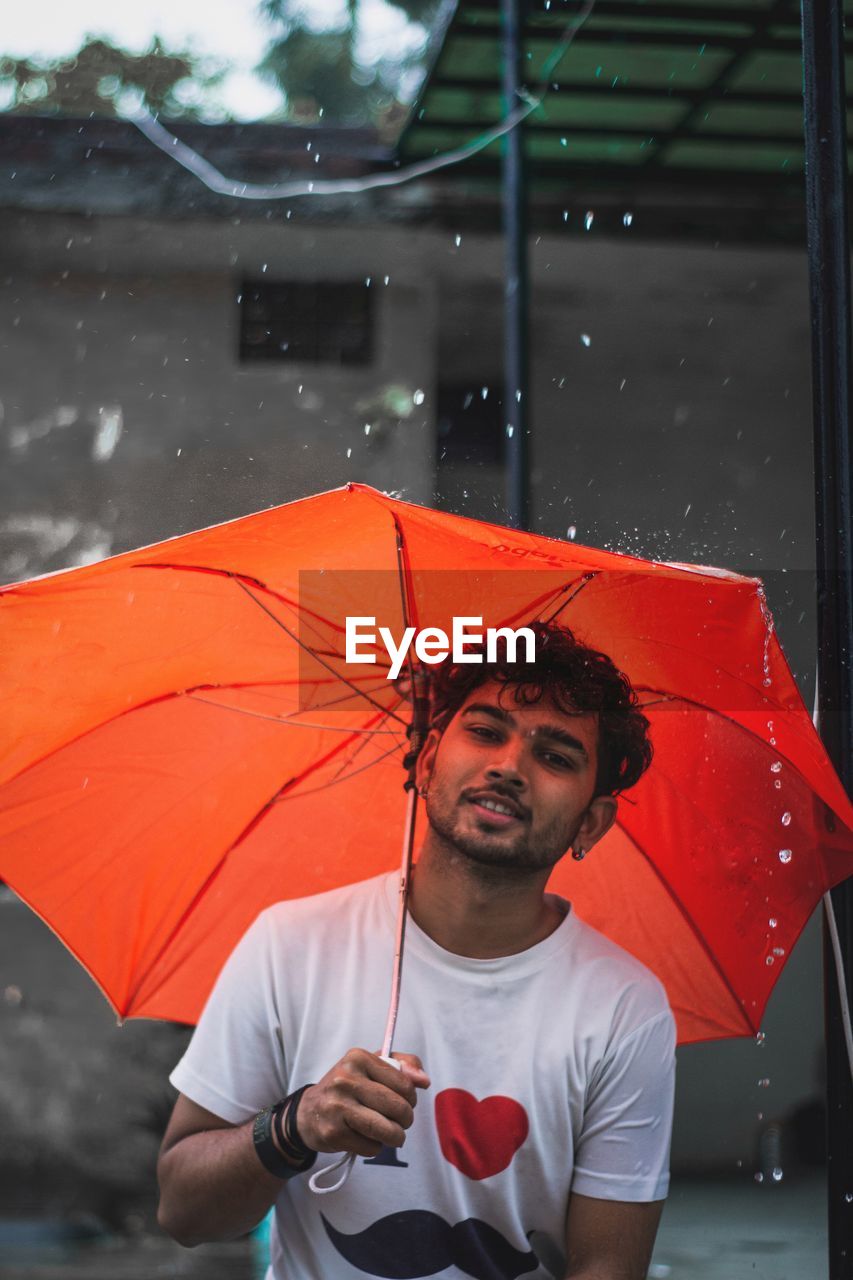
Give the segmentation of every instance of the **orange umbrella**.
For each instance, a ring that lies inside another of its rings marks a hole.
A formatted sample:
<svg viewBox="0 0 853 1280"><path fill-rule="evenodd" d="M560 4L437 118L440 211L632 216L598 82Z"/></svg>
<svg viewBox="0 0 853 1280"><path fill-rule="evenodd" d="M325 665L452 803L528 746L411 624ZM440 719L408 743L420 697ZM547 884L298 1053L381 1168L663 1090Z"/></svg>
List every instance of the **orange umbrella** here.
<svg viewBox="0 0 853 1280"><path fill-rule="evenodd" d="M454 616L481 616L483 629L554 617L608 655L630 676L652 725L655 763L620 803L618 824L586 863L561 862L549 886L571 898L581 916L643 960L665 982L682 1042L755 1033L775 980L822 893L853 872L853 809L823 750L775 636L760 581L719 570L643 561L430 510L351 485L81 568L10 586L0 592L0 875L48 923L99 984L120 1017L148 1016L194 1023L224 959L257 913L273 901L315 893L395 867L407 808L403 769L411 707L378 628L400 639L405 623L451 632ZM372 665L345 661L346 618L375 618Z"/></svg>

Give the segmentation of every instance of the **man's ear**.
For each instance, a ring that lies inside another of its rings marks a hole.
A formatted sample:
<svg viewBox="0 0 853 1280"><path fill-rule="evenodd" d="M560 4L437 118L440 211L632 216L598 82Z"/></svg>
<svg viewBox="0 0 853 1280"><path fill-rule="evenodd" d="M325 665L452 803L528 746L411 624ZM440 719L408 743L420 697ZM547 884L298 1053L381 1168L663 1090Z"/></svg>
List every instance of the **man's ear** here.
<svg viewBox="0 0 853 1280"><path fill-rule="evenodd" d="M584 815L574 843L587 851L602 838L614 823L618 812L618 803L615 797L599 795L593 798Z"/></svg>
<svg viewBox="0 0 853 1280"><path fill-rule="evenodd" d="M419 791L428 786L433 771L436 753L441 736L440 732L435 728L431 728L428 732L426 739L416 762L415 781Z"/></svg>

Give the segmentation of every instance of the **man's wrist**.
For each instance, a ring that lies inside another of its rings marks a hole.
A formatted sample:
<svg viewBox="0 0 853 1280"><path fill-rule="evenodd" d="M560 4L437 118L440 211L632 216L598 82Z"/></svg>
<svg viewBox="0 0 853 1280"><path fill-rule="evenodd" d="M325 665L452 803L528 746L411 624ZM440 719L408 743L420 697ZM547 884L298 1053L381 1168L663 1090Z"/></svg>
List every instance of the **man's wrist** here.
<svg viewBox="0 0 853 1280"><path fill-rule="evenodd" d="M260 1161L268 1171L284 1181L307 1171L314 1165L317 1153L309 1149L300 1138L293 1122L287 1128L287 1114L304 1090L300 1090L278 1103L259 1112L254 1121L252 1132L254 1147Z"/></svg>

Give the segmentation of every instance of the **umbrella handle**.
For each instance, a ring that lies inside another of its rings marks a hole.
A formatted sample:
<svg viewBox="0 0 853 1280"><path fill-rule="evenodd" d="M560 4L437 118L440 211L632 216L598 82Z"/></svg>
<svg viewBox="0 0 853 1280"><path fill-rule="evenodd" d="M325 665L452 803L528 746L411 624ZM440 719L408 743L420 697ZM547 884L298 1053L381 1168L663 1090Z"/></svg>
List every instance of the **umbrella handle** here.
<svg viewBox="0 0 853 1280"><path fill-rule="evenodd" d="M345 1184L352 1170L356 1157L355 1153L344 1152L337 1161L315 1172L309 1181L309 1189L317 1194L327 1194L337 1190ZM333 1173L339 1169L343 1170L340 1176L334 1183L324 1185L320 1180ZM402 1070L401 1062L385 1054L381 1054L382 1059L398 1069Z"/></svg>

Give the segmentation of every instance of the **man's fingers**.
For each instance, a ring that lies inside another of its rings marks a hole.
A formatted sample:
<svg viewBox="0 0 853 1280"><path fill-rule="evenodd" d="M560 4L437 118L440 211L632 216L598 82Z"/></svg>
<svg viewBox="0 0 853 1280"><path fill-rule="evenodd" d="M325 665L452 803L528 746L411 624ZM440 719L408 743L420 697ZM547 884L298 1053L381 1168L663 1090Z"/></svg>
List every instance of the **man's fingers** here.
<svg viewBox="0 0 853 1280"><path fill-rule="evenodd" d="M344 1124L355 1133L375 1143L391 1147L401 1147L405 1140L405 1133L402 1127L370 1108L355 1104L347 1113Z"/></svg>
<svg viewBox="0 0 853 1280"><path fill-rule="evenodd" d="M354 1084L352 1094L356 1103L387 1118L404 1129L411 1127L414 1119L413 1100L410 1101L375 1081L361 1080Z"/></svg>
<svg viewBox="0 0 853 1280"><path fill-rule="evenodd" d="M422 1062L418 1056L413 1054L395 1052L390 1055L400 1062L403 1073L409 1077L416 1088L428 1088L431 1082L429 1076L424 1070Z"/></svg>

